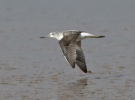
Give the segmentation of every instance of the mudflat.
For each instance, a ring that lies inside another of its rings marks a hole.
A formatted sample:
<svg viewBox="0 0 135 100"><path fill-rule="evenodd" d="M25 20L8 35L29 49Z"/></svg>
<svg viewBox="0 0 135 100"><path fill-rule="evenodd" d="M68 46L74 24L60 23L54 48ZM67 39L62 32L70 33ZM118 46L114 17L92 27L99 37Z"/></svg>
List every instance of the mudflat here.
<svg viewBox="0 0 135 100"><path fill-rule="evenodd" d="M116 0L110 1L104 0L100 1L94 0L73 0L75 1L67 0L68 1L59 0L55 1L51 0L46 1L40 0L9 0L1 0L0 3L0 100L134 100L135 96L135 27L135 5L134 7L135 1L133 0ZM71 30L69 29L85 31L97 35L103 35L107 37L100 39L86 39L82 41L82 48L84 52L86 59L88 70L92 70L92 73L84 74L80 72L78 68L72 69L65 60L60 49L59 45L57 40L53 39L46 39L42 40L38 37L49 35L48 34L53 31L58 31Z"/></svg>

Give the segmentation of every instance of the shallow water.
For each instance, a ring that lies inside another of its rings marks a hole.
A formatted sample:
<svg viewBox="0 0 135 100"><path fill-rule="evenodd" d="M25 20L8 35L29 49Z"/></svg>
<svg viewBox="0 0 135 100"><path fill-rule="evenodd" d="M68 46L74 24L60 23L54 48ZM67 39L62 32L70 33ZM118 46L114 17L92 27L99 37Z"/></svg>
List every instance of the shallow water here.
<svg viewBox="0 0 135 100"><path fill-rule="evenodd" d="M91 100L134 100L135 96L135 27L135 5L134 7L135 1L133 0L115 0L111 1L105 0L100 1L92 0L76 0L72 1L60 0L55 1L51 0L23 0L25 1L17 0L8 1L6 0L1 0L0 3L0 53L0 100ZM86 59L88 70L92 70L92 74L83 74L78 68L72 69L68 64L64 58L60 50L58 42L54 39L49 39L40 40L39 37L48 35L51 31L59 31L68 30L73 29L85 31L94 34L101 35L105 35L107 38L97 39L87 39L82 41L82 46Z"/></svg>

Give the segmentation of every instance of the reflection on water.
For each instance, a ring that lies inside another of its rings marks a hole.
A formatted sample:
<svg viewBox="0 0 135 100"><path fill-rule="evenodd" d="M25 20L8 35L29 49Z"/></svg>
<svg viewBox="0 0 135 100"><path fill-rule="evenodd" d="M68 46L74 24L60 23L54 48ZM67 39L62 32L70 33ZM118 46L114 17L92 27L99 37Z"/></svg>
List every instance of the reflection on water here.
<svg viewBox="0 0 135 100"><path fill-rule="evenodd" d="M69 83L65 85L64 85L60 88L57 90L59 100L67 100L75 98L79 100L80 99L85 97L87 90L87 78L82 79L78 80L75 82Z"/></svg>

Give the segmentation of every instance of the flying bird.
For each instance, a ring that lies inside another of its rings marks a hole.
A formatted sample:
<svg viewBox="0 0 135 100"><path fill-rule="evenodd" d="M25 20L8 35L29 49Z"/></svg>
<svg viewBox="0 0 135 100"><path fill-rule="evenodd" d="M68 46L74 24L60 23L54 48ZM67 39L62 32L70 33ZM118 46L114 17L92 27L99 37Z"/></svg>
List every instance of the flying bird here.
<svg viewBox="0 0 135 100"><path fill-rule="evenodd" d="M55 38L59 41L59 44L61 48L63 54L65 58L69 64L72 68L75 68L75 64L77 64L80 69L85 73L87 73L87 68L85 58L83 51L81 47L81 40L82 40L86 38L102 38L106 36L100 36L91 34L83 31L73 30L65 30L67 31L57 32L51 32L48 36L44 37L39 37L42 38L46 38L50 37Z"/></svg>

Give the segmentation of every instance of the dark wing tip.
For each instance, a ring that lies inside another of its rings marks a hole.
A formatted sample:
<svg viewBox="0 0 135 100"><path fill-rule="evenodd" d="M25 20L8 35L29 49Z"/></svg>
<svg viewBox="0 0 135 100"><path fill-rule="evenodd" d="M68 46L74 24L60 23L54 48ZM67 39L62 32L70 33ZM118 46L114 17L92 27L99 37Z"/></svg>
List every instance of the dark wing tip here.
<svg viewBox="0 0 135 100"><path fill-rule="evenodd" d="M85 72L83 73L87 73L87 69L81 71Z"/></svg>
<svg viewBox="0 0 135 100"><path fill-rule="evenodd" d="M85 73L87 73L87 68L85 67L86 68L81 70Z"/></svg>
<svg viewBox="0 0 135 100"><path fill-rule="evenodd" d="M86 62L82 62L78 60L77 59L76 63L81 70L85 73L87 73L87 67L85 63Z"/></svg>

